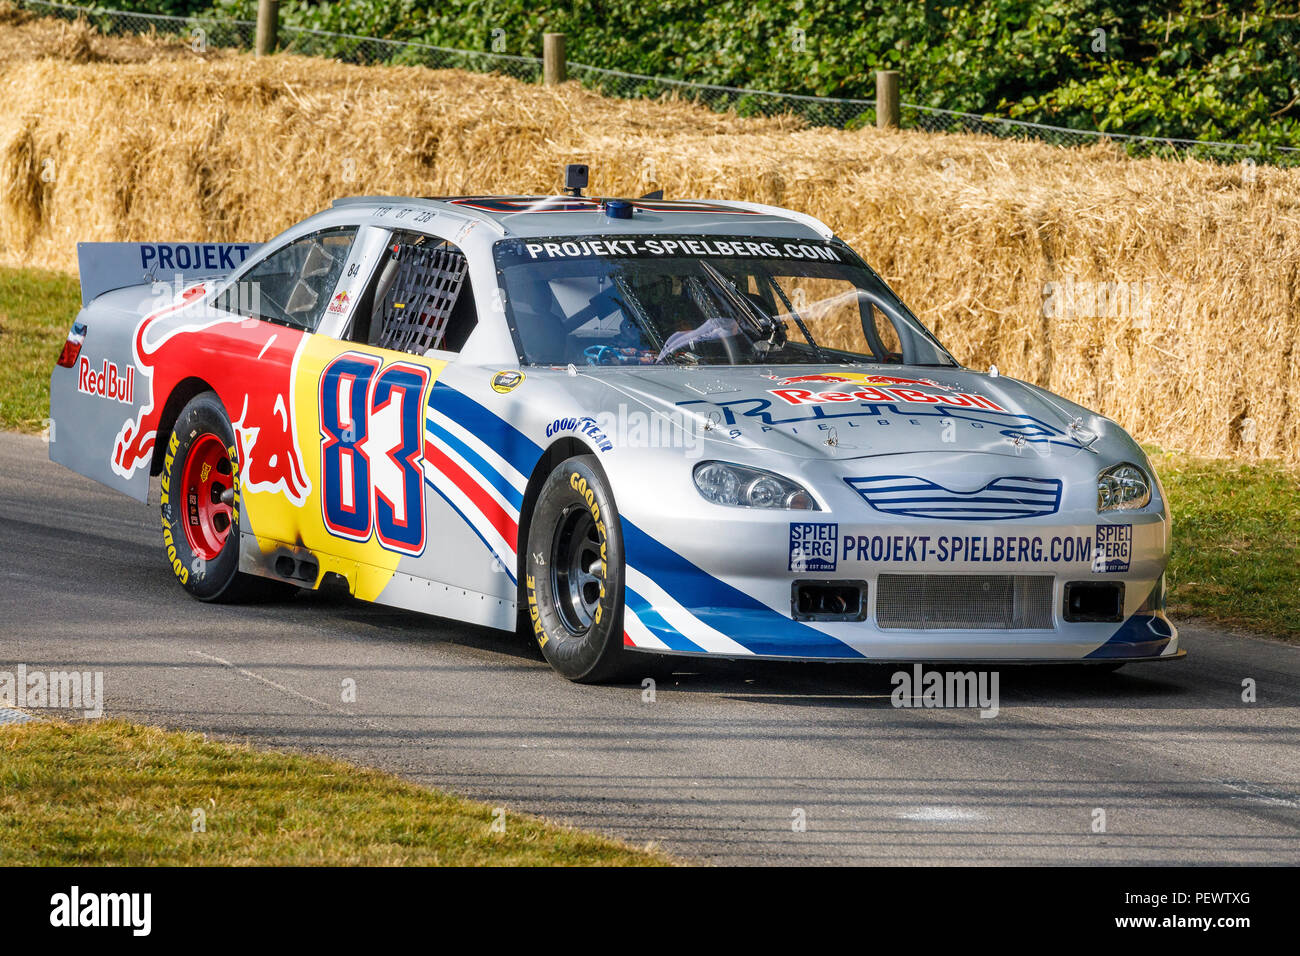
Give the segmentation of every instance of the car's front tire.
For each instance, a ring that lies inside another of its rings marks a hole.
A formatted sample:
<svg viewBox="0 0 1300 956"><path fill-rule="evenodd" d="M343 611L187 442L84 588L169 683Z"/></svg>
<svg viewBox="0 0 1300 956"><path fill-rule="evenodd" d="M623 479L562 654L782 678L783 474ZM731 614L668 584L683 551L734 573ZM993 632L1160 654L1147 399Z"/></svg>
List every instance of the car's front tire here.
<svg viewBox="0 0 1300 956"><path fill-rule="evenodd" d="M560 674L576 682L591 683L614 680L629 673L630 654L623 648L623 610L624 556L618 512L601 467L593 456L578 456L564 461L550 473L540 490L529 527L524 569L525 626L548 662Z"/></svg>
<svg viewBox="0 0 1300 956"><path fill-rule="evenodd" d="M195 598L207 602L238 602L286 590L278 582L239 572L240 508L237 453L233 428L219 398L211 391L196 395L180 412L165 449L161 479L161 514L165 557L180 585Z"/></svg>

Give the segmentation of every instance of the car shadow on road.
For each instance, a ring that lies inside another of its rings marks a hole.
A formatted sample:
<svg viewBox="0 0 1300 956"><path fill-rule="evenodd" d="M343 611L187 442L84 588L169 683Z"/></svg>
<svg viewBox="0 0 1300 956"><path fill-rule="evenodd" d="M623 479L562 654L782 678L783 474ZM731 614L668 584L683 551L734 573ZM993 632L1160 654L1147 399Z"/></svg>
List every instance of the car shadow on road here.
<svg viewBox="0 0 1300 956"><path fill-rule="evenodd" d="M545 664L544 658L533 642L508 632L359 600L351 596L345 589L327 587L313 591L303 590L276 603L277 608L285 608L306 622L314 618L328 618L331 624L348 626L358 636L373 634L387 640L410 644L445 644L470 647L499 654L505 657Z"/></svg>
<svg viewBox="0 0 1300 956"><path fill-rule="evenodd" d="M913 663L847 663L839 664L770 662L704 661L682 659L670 664L672 671L656 678L659 688L688 693L718 694L784 706L836 707L895 706L895 692L904 693L917 682ZM1013 665L963 664L959 662L935 662L922 665L922 673L937 672L943 675L974 674L977 681L983 676L985 688L992 689L992 676L997 675L996 693L1002 706L1015 705L1074 707L1113 704L1124 706L1187 706L1195 692L1164 669L1170 665L1133 665L1116 673L1082 665Z"/></svg>
<svg viewBox="0 0 1300 956"><path fill-rule="evenodd" d="M653 679L658 690L692 694L721 695L784 706L847 707L891 707L900 672L915 676L912 663L796 663L760 660L750 661L712 660L645 655L644 672L617 683L620 692ZM1117 671L1084 664L967 664L941 661L922 665L926 671L996 675L1001 706L1074 707L1104 706L1225 708L1240 704L1238 690L1228 681L1212 699L1192 679L1185 661L1130 664ZM533 642L505 632L360 601L342 589L300 593L282 603L303 618L326 617L356 634L416 645L445 645L477 649L521 665L525 661L547 666Z"/></svg>

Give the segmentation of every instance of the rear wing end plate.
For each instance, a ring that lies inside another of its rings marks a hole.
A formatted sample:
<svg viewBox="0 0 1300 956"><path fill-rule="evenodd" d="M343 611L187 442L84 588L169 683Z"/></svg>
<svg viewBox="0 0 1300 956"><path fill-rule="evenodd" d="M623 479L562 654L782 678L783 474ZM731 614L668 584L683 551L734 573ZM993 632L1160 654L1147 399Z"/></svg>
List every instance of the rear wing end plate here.
<svg viewBox="0 0 1300 956"><path fill-rule="evenodd" d="M78 242L77 249L83 308L100 295L117 289L158 282L184 284L196 279L224 275L234 272L260 247L260 243Z"/></svg>

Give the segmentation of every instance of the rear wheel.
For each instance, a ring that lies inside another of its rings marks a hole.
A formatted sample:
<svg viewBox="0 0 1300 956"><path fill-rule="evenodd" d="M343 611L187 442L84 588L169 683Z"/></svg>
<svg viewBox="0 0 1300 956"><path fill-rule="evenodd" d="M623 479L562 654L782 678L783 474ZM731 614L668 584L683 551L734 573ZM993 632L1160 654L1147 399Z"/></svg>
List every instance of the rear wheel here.
<svg viewBox="0 0 1300 956"><path fill-rule="evenodd" d="M551 472L540 491L529 528L524 585L526 608L524 623L551 667L567 678L581 683L615 680L629 672L630 654L624 650L622 625L624 560L618 513L600 466L593 456L580 456L568 459Z"/></svg>
<svg viewBox="0 0 1300 956"><path fill-rule="evenodd" d="M169 438L162 469L161 517L166 558L181 586L197 599L213 602L235 602L290 590L278 582L239 572L240 514L237 454L233 429L217 395L207 391L193 398L182 410Z"/></svg>

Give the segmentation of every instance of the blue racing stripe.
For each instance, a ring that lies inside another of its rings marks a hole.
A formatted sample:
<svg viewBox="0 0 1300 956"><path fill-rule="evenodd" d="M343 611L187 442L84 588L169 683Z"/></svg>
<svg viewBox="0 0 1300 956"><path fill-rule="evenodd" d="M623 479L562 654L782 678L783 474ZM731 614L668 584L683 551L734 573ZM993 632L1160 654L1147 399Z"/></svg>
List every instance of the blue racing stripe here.
<svg viewBox="0 0 1300 956"><path fill-rule="evenodd" d="M659 542L624 517L621 523L627 563L646 575L680 604L703 622L758 655L817 658L860 658L862 654L830 635L785 616L696 566ZM668 642L660 627L651 625L643 616L642 621L659 637Z"/></svg>
<svg viewBox="0 0 1300 956"><path fill-rule="evenodd" d="M1172 626L1163 614L1139 613L1130 617L1105 643L1086 655L1086 659L1117 659L1160 656L1174 635Z"/></svg>
<svg viewBox="0 0 1300 956"><path fill-rule="evenodd" d="M435 381L429 400L430 406L455 421L482 440L507 461L522 475L529 476L544 452L542 448L499 416L485 408L473 399L440 381Z"/></svg>
<svg viewBox="0 0 1300 956"><path fill-rule="evenodd" d="M508 500L517 510L522 508L523 496L511 483L476 452L457 437L430 419L426 419L426 427L441 441L450 447Z"/></svg>
<svg viewBox="0 0 1300 956"><path fill-rule="evenodd" d="M703 649L684 636L664 619L644 597L625 585L624 589L626 606L631 609L645 626L671 649L675 651L698 653L704 653Z"/></svg>

